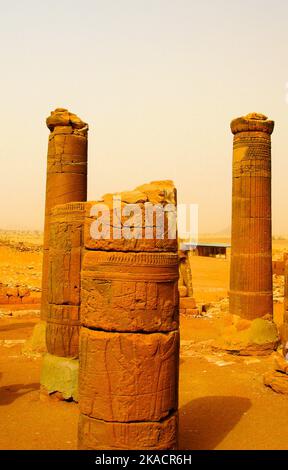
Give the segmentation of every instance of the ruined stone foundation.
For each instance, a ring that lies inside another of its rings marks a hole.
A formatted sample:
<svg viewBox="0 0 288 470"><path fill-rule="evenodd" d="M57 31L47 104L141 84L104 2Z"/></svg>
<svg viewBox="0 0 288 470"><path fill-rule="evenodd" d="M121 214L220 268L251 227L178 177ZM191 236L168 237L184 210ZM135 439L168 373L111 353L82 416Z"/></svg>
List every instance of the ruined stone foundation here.
<svg viewBox="0 0 288 470"><path fill-rule="evenodd" d="M171 240L165 235L163 239L157 240L154 232L150 240L114 238L92 240L90 228L93 222L88 209L85 224L85 252L83 260L81 280L81 320L80 343L79 398L80 411L79 430L79 449L138 449L142 450L177 449L178 415L179 324L177 239ZM155 182L122 195L122 209L128 203L139 203L143 216L145 212L145 201L159 204L176 203L175 190L171 182ZM126 217L120 216L122 227ZM108 195L104 200L110 205Z"/></svg>
<svg viewBox="0 0 288 470"><path fill-rule="evenodd" d="M264 384L269 387L273 390L278 393L284 394L288 394L288 256L285 252L284 259L284 301L283 324L281 325L280 334L282 346L282 350L274 354L274 369L268 372L264 375Z"/></svg>
<svg viewBox="0 0 288 470"><path fill-rule="evenodd" d="M52 394L56 393L60 394L66 399L78 399L79 340L80 318L80 274L83 249L83 229L85 210L85 203L71 203L57 206L51 210L50 221L50 243L48 265L48 312L46 334L46 344L48 353L44 356L41 374L42 393Z"/></svg>

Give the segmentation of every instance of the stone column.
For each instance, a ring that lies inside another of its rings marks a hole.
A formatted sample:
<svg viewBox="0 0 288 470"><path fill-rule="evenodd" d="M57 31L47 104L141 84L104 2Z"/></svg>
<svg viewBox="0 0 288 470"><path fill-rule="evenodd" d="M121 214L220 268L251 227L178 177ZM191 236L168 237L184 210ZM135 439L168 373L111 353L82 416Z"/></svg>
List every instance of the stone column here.
<svg viewBox="0 0 288 470"><path fill-rule="evenodd" d="M80 316L80 276L83 247L83 230L85 210L85 203L76 202L55 206L50 213L50 219L48 277L48 310L46 336L47 353L44 357L40 379L42 392L50 394L57 392L65 399L72 398L77 401L78 391L78 368Z"/></svg>
<svg viewBox="0 0 288 470"><path fill-rule="evenodd" d="M41 320L46 320L48 312L49 253L50 215L51 210L54 206L70 202L87 200L87 137L88 125L75 115L65 109L59 108L52 112L46 121L50 132L48 145L47 168L45 209L44 240L43 262L42 275L42 289Z"/></svg>
<svg viewBox="0 0 288 470"><path fill-rule="evenodd" d="M232 217L232 240L230 286L230 313L239 316L244 319L252 320L273 313L272 272L271 201L271 135L275 124L262 114L253 113L246 116L233 120L231 124L231 129L234 136L233 159Z"/></svg>
<svg viewBox="0 0 288 470"><path fill-rule="evenodd" d="M40 322L35 326L32 336L25 344L22 350L23 354L30 355L46 352L46 322L48 314L48 309L49 257L50 217L51 209L57 205L77 201L86 201L87 197L87 141L88 125L76 116L63 108L59 108L52 112L46 121L50 132L48 146L46 188L45 214L43 255L41 309Z"/></svg>
<svg viewBox="0 0 288 470"><path fill-rule="evenodd" d="M79 396L80 413L79 430L79 449L175 449L177 445L178 415L179 324L177 239L169 239L166 227L163 239L156 239L157 220L152 223L153 237L125 239L118 232L118 238L113 238L113 227L123 227L127 219L122 213L112 222L111 194L102 199L109 209L111 229L110 234L104 239L92 239L91 234L92 218L87 210L84 241L86 249L83 260L81 280L81 318L80 345ZM142 186L133 191L121 194L121 211L128 208L127 201L141 209L135 224L144 237L143 217L146 202L166 207L170 204L176 204L176 193L172 182L157 182ZM164 220L167 224L167 213ZM92 207L95 203L87 203Z"/></svg>

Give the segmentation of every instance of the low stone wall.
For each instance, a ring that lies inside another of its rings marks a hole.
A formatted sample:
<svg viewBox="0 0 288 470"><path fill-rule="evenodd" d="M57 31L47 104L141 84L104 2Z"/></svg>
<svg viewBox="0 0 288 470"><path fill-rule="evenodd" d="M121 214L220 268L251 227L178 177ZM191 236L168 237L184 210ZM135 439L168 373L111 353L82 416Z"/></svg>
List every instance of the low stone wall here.
<svg viewBox="0 0 288 470"><path fill-rule="evenodd" d="M285 264L284 260L274 260L276 261L272 261L272 270L273 274L279 275L283 275L284 277L285 271Z"/></svg>
<svg viewBox="0 0 288 470"><path fill-rule="evenodd" d="M191 297L180 297L179 306L179 311L180 315L187 316L191 316L195 317L200 315L199 309L197 307L196 303L195 298Z"/></svg>
<svg viewBox="0 0 288 470"><path fill-rule="evenodd" d="M0 305L6 305L29 304L41 304L41 292L32 291L27 287L20 286L16 286L10 287L11 286L6 286L2 284L0 287Z"/></svg>

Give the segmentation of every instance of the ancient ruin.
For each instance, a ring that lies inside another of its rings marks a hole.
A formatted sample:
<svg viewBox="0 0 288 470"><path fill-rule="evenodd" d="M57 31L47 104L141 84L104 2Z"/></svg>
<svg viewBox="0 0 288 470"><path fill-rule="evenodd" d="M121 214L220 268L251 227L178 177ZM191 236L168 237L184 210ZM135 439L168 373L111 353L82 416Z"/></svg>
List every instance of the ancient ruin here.
<svg viewBox="0 0 288 470"><path fill-rule="evenodd" d="M50 223L51 209L57 205L78 201L86 201L87 197L87 137L88 125L76 116L67 110L62 108L58 108L47 118L46 122L50 131L48 147L47 166L46 192L44 236L42 291L41 319L46 321L48 313L48 281L50 237Z"/></svg>
<svg viewBox="0 0 288 470"><path fill-rule="evenodd" d="M179 296L180 297L179 302L180 314L190 316L197 316L199 313L193 293L192 269L191 268L191 252L187 250L178 250L179 262L179 280L178 284Z"/></svg>
<svg viewBox="0 0 288 470"><path fill-rule="evenodd" d="M264 374L264 384L269 387L276 392L282 394L288 394L288 256L286 252L284 255L284 292L283 315L283 323L280 328L280 335L282 346L282 350L274 354L274 369Z"/></svg>
<svg viewBox="0 0 288 470"><path fill-rule="evenodd" d="M271 207L271 137L274 127L274 122L269 120L264 115L253 113L232 121L231 130L234 135L233 154L232 218L231 267L229 296L230 300L230 313L249 320L262 317L267 314L272 315L273 311L272 280L272 250Z"/></svg>
<svg viewBox="0 0 288 470"><path fill-rule="evenodd" d="M173 450L197 447L198 426L209 448L216 448L219 436L209 441L210 423L216 421L221 426L223 409L232 429L251 406L251 399L257 407L258 397L269 406L272 394L263 384L279 394L288 394L288 256L283 256L283 245L272 259L271 212L271 139L274 123L261 114L253 113L232 121L231 128L234 135L233 167L232 244L229 299L228 292L230 257L224 256L229 245L228 241L199 242L198 247L206 248L194 255L189 243L177 239L176 190L171 180L157 181L139 186L135 190L105 195L98 201L86 201L87 169L87 125L65 109L59 108L46 120L50 131L48 158L42 289L41 321L36 326L31 342L17 338L30 323L34 325L39 311L41 263L38 258L39 273L37 286L36 252L41 255L41 243L35 248L16 245L19 251L31 250L31 284L12 283L10 278L0 285L0 303L9 310L2 334L11 335L10 325L15 321L15 337L0 339L7 361L21 360L8 349L23 343L21 359L33 371L32 363L38 362L37 376L34 384L29 376L2 388L3 400L9 402L11 393L25 402L26 392L40 414L62 426L62 415L72 428L70 440L65 437L64 447L85 450ZM181 355L181 406L178 411L180 351ZM270 359L259 357L268 355L275 359L272 370L267 369ZM180 350L179 319L180 315L182 319L182 337ZM26 355L33 348L46 354ZM10 240L4 242L10 256L12 249ZM227 431L225 422L221 433L226 439ZM15 307L19 307L18 317L13 318ZM28 321L21 321L23 309ZM178 433L178 414L182 423ZM11 274L6 263L6 273Z"/></svg>
<svg viewBox="0 0 288 470"><path fill-rule="evenodd" d="M215 347L224 349L244 355L257 355L268 354L277 347L279 339L277 329L273 321L272 258L271 196L271 136L275 124L262 114L252 113L246 116L235 119L231 122L231 130L234 135L233 152L232 216L231 255L229 301L230 320L227 327L223 329L222 337L215 342Z"/></svg>
<svg viewBox="0 0 288 470"><path fill-rule="evenodd" d="M58 108L45 120L50 131L48 146L45 211L44 238L43 257L42 280L41 321L36 327L35 336L41 336L39 342L44 343L46 323L48 312L48 288L49 266L50 228L50 221L51 209L57 205L72 202L77 202L86 201L87 197L87 141L88 125L77 116L66 109L62 108Z"/></svg>
<svg viewBox="0 0 288 470"><path fill-rule="evenodd" d="M79 390L80 419L79 426L79 449L177 449L178 419L179 318L177 238L170 239L168 226L169 210L164 215L164 237L157 239L158 221L152 215L152 236L146 239L144 223L147 205L156 204L161 206L176 205L176 192L171 182L165 181L141 186L134 191L123 193L117 196L121 202L118 208L118 230L126 226L128 213L124 211L133 205L140 207L140 214L135 218L133 230L140 231L141 237L124 237L122 232L115 238L113 216L112 195L104 196L103 201L109 209L108 227L109 231L103 230L103 238L94 239L91 235L93 222L91 215L95 203L87 203L84 244L85 248L81 278L81 316Z"/></svg>

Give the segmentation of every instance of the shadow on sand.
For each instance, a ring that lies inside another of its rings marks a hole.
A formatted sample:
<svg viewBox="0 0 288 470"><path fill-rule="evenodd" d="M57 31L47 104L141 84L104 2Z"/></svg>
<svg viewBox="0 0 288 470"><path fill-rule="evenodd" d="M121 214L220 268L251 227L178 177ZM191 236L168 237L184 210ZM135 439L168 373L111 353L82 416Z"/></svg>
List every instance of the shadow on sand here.
<svg viewBox="0 0 288 470"><path fill-rule="evenodd" d="M0 406L7 405L11 404L12 403L18 398L28 393L38 390L40 386L39 383L32 383L30 384L16 384L8 385L0 387Z"/></svg>
<svg viewBox="0 0 288 470"><path fill-rule="evenodd" d="M215 448L235 426L239 421L244 413L250 408L251 404L250 400L242 397L228 396L208 396L195 399L184 406L179 410L179 416L180 420L179 427L179 449L184 450L211 450Z"/></svg>

